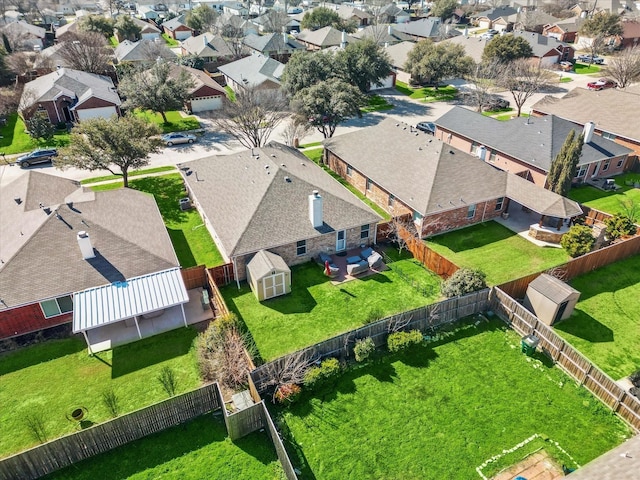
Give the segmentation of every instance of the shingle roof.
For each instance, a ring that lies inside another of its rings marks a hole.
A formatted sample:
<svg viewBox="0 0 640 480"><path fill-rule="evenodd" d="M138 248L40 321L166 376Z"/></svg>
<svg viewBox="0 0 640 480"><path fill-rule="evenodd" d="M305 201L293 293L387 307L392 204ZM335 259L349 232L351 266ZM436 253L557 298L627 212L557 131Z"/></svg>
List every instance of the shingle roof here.
<svg viewBox="0 0 640 480"><path fill-rule="evenodd" d="M577 32L580 28L585 19L584 19L579 16L575 16L567 19L559 20L553 24L561 29L566 33L573 32Z"/></svg>
<svg viewBox="0 0 640 480"><path fill-rule="evenodd" d="M533 105L533 110L547 115L551 114L582 125L590 121L594 122L597 129L640 142L640 122L637 121L638 107L640 100L636 94L616 89L608 89L600 91L591 91L581 88L576 88L560 99L548 96L542 99Z"/></svg>
<svg viewBox="0 0 640 480"><path fill-rule="evenodd" d="M134 23L135 24L141 28L141 33L161 33L161 29L159 28L155 25L150 22L145 21L135 17L131 17Z"/></svg>
<svg viewBox="0 0 640 480"><path fill-rule="evenodd" d="M541 294L555 303L560 304L573 294L580 292L561 280L548 274L544 273L529 283L529 287L534 289Z"/></svg>
<svg viewBox="0 0 640 480"><path fill-rule="evenodd" d="M484 50L489 40L481 37L470 37L462 35L443 40L443 44L445 42L463 46L466 55L472 58L476 62L481 62Z"/></svg>
<svg viewBox="0 0 640 480"><path fill-rule="evenodd" d="M567 477L573 480L637 480L640 469L640 435L636 435L578 469Z"/></svg>
<svg viewBox="0 0 640 480"><path fill-rule="evenodd" d="M253 87L259 86L268 81L280 85L280 79L284 70L284 65L276 60L260 54L254 54L219 67L219 71L238 84Z"/></svg>
<svg viewBox="0 0 640 480"><path fill-rule="evenodd" d="M388 54L390 58L392 66L399 69L403 70L407 60L408 54L415 46L414 42L405 41L394 45L390 45L384 49Z"/></svg>
<svg viewBox="0 0 640 480"><path fill-rule="evenodd" d="M186 21L186 14L182 14L180 15L162 23L162 27L165 28L170 31L174 31L177 27L187 26Z"/></svg>
<svg viewBox="0 0 640 480"><path fill-rule="evenodd" d="M237 154L204 158L183 164L183 168L188 168L197 174L185 174L185 181L211 223L228 258L315 237L321 234L379 221L380 217L340 184L297 150L274 142L260 149L247 150ZM309 220L308 196L316 189L323 198L323 227L315 229Z"/></svg>
<svg viewBox="0 0 640 480"><path fill-rule="evenodd" d="M437 17L425 18L415 21L395 25L395 29L400 32L423 38L429 38L438 37L442 35L441 27L443 26L441 19Z"/></svg>
<svg viewBox="0 0 640 480"><path fill-rule="evenodd" d="M178 78L181 71L184 71L192 78L193 84L189 91L192 94L198 91L202 86L207 86L220 92L222 95L226 95L224 88L203 71L182 65L171 64L171 76L174 78Z"/></svg>
<svg viewBox="0 0 640 480"><path fill-rule="evenodd" d="M568 47L573 48L568 44L553 37L546 36L533 32L516 31L518 32L513 32L513 36L523 38L528 42L532 49L533 56L542 57L554 49L559 55L563 49Z"/></svg>
<svg viewBox="0 0 640 480"><path fill-rule="evenodd" d="M109 283L115 278L128 278L179 266L174 251L156 204L152 197L130 189L99 192L86 191L72 181L30 170L2 188L0 195L0 204L3 205L0 244L1 259L0 270L0 308L12 307ZM75 236L82 230L87 231L97 252L96 258L90 261L83 260ZM39 204L49 208L49 215ZM21 202L17 203L14 198L20 198Z"/></svg>
<svg viewBox="0 0 640 480"><path fill-rule="evenodd" d="M455 107L434 122L439 126L485 146L514 157L527 164L548 172L552 161L557 155L571 130L582 133L582 129L573 123L556 116L517 118L502 123L461 107ZM579 164L582 165L629 153L632 150L594 134L591 142L583 146Z"/></svg>
<svg viewBox="0 0 640 480"><path fill-rule="evenodd" d="M245 36L243 40L244 44L256 51L267 54L271 52L293 52L299 50L305 50L306 47L286 34L280 34L272 33L264 35L260 35L251 33Z"/></svg>
<svg viewBox="0 0 640 480"><path fill-rule="evenodd" d="M224 39L218 35L208 32L194 37L190 37L182 42L181 46L188 54L195 55L202 57L222 57L229 56L233 53Z"/></svg>
<svg viewBox="0 0 640 480"><path fill-rule="evenodd" d="M10 23L0 28L2 31L8 34L11 33L15 35L19 35L23 36L26 35L43 39L45 38L45 29L28 23L22 20L18 20L20 21Z"/></svg>
<svg viewBox="0 0 640 480"><path fill-rule="evenodd" d="M340 5L336 12L337 12L339 16L343 19L348 20L355 16L356 18L361 19L371 19L372 15L365 11L353 6L344 5Z"/></svg>
<svg viewBox="0 0 640 480"><path fill-rule="evenodd" d="M501 17L506 17L517 13L516 9L507 5L497 7L474 14L469 18L486 18L493 21Z"/></svg>
<svg viewBox="0 0 640 480"><path fill-rule="evenodd" d="M154 56L160 56L169 60L174 60L176 57L175 53L163 44L156 44L153 40L143 39L136 42L133 42L126 40L118 44L114 51L116 58L119 62L137 62L154 60L150 56L150 51L152 51Z"/></svg>
<svg viewBox="0 0 640 480"><path fill-rule="evenodd" d="M307 29L301 31L296 39L321 48L326 48L334 46L339 46L342 44L343 32L340 31L330 26L328 26L314 31ZM359 41L359 39L351 35L345 34L347 44Z"/></svg>
<svg viewBox="0 0 640 480"><path fill-rule="evenodd" d="M404 41L412 41L413 37L403 32L397 30L394 25L384 24L379 24L375 25L370 25L360 30L353 35L357 38L364 39L369 38L381 45L388 44L390 45L397 44Z"/></svg>
<svg viewBox="0 0 640 480"><path fill-rule="evenodd" d="M291 272L285 261L279 255L263 250L259 250L256 254L247 264L247 269L250 270L252 278L258 279L270 274L274 269L280 272Z"/></svg>

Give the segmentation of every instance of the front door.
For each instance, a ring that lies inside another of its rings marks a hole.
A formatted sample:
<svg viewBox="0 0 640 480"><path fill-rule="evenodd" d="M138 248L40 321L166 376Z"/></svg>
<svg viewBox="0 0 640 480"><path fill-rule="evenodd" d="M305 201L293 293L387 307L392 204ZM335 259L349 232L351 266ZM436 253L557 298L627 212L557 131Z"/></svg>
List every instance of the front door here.
<svg viewBox="0 0 640 480"><path fill-rule="evenodd" d="M344 230L339 230L341 231L337 231L336 244L336 251L339 252L344 251L346 248L346 231Z"/></svg>

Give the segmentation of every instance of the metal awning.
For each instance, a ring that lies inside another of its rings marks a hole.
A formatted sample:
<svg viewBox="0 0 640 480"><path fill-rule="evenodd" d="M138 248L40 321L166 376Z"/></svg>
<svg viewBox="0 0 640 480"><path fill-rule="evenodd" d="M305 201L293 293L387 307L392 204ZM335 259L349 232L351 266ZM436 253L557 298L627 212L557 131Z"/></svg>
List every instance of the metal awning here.
<svg viewBox="0 0 640 480"><path fill-rule="evenodd" d="M77 333L127 319L136 317L145 314L189 302L188 294L179 267L168 270L133 278L125 281L88 289L75 293L73 297L73 332Z"/></svg>

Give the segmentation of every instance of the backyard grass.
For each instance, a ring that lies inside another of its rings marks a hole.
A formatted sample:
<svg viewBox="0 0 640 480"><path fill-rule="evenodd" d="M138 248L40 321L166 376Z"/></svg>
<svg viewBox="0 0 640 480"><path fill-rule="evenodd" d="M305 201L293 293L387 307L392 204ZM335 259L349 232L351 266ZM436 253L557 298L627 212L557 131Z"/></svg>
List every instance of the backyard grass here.
<svg viewBox="0 0 640 480"><path fill-rule="evenodd" d="M152 123L156 123L161 129L163 133L200 129L200 125L195 116L182 116L179 111L169 111L165 113L167 119L167 123L164 123L162 116L158 113L149 110L143 111L137 110L133 113L139 117L143 118Z"/></svg>
<svg viewBox="0 0 640 480"><path fill-rule="evenodd" d="M447 101L455 99L458 91L454 86L444 86L436 88L432 87L427 87L413 88L405 83L397 81L396 84L396 90L408 96L413 99L424 100L425 102L440 101Z"/></svg>
<svg viewBox="0 0 640 480"><path fill-rule="evenodd" d="M30 151L36 148L51 147L61 147L66 146L69 142L69 133L65 130L57 130L52 140L48 141L34 141L26 132L26 128L24 122L16 112L7 116L6 124L0 127L0 152L4 153L8 155L22 153Z"/></svg>
<svg viewBox="0 0 640 480"><path fill-rule="evenodd" d="M369 319L379 319L394 313L408 310L433 303L440 298L439 278L427 270L418 262L407 256L397 257L397 251L388 251L398 259L391 264L392 268L384 272L364 277L334 286L324 274L322 266L312 262L292 267L292 290L289 294L259 303L247 283L241 284L241 290L234 284L223 287L222 293L229 308L243 320L255 341L260 357L267 361L309 345L313 344L362 325ZM425 297L401 278L397 268L420 284L429 294Z"/></svg>
<svg viewBox="0 0 640 480"><path fill-rule="evenodd" d="M621 202L630 201L640 205L640 188L635 188L632 186L625 185L625 181L633 181L640 182L640 175L631 173L613 177L620 188L614 192L612 191L604 191L594 187L585 185L571 189L568 195L569 198L587 206L591 208L612 214L625 212Z"/></svg>
<svg viewBox="0 0 640 480"><path fill-rule="evenodd" d="M78 423L67 420L67 416L74 408L85 407L88 413L82 423L83 427L109 419L110 415L102 399L102 392L112 387L119 399L120 413L125 413L167 398L167 394L156 377L164 366L172 367L177 377L179 394L191 390L200 384L193 343L197 333L194 328L182 328L107 351L89 357L85 342L77 337L50 341L0 356L0 423L2 427L0 438L0 458L37 444L25 422L32 416L43 418L47 438L51 439L75 431Z"/></svg>
<svg viewBox="0 0 640 480"><path fill-rule="evenodd" d="M179 46L180 44L181 43L171 37L167 34L163 32L162 37L165 41L166 45L170 48Z"/></svg>
<svg viewBox="0 0 640 480"><path fill-rule="evenodd" d="M142 175L146 175L176 170L176 167L172 166L161 166L147 169L137 170L132 171L128 173L129 178ZM118 180L122 178L121 176L117 175L107 175L105 176L94 177L82 180L79 182L83 185L100 182L107 181Z"/></svg>
<svg viewBox="0 0 640 480"><path fill-rule="evenodd" d="M182 211L179 207L179 199L187 197L181 174L172 174L134 179L129 182L130 187L153 195L157 203L167 229L179 262L183 268L199 265L205 265L209 267L224 264L224 260L212 239L197 210ZM96 191L114 189L123 187L121 181L91 187Z"/></svg>
<svg viewBox="0 0 640 480"><path fill-rule="evenodd" d="M517 113L518 112L512 112L510 113L497 115L493 117L491 117L499 121L508 121L513 119ZM530 115L525 113L521 113L519 117L524 118L531 116Z"/></svg>
<svg viewBox="0 0 640 480"><path fill-rule="evenodd" d="M615 380L625 377L640 369L640 254L628 259L623 260L570 280L571 285L581 292L580 300L570 318L554 325L556 331L608 374Z"/></svg>
<svg viewBox="0 0 640 480"><path fill-rule="evenodd" d="M496 285L564 263L570 259L563 249L548 247L540 247L522 238L505 227L493 221L483 223L429 238L427 242L428 246L460 267L479 269L487 275L487 284Z"/></svg>
<svg viewBox="0 0 640 480"><path fill-rule="evenodd" d="M322 147L322 141L316 141L318 142L313 142L299 145L299 148L303 149L305 148L318 147Z"/></svg>
<svg viewBox="0 0 640 480"><path fill-rule="evenodd" d="M302 476L319 480L401 478L405 480L422 479L479 479L476 469L486 461L536 434L557 442L581 466L619 444L632 433L627 426L586 390L575 383L559 369L537 359L527 357L520 352L518 336L498 321L467 325L450 336L405 353L378 359L375 363L346 372L335 384L314 394L306 394L288 409L279 411L291 452L299 454L298 463L306 464ZM537 446L533 443L518 450L517 462Z"/></svg>
<svg viewBox="0 0 640 480"><path fill-rule="evenodd" d="M575 63L573 69L576 74L591 74L600 72L601 69L602 68L596 65L591 65L580 63Z"/></svg>
<svg viewBox="0 0 640 480"><path fill-rule="evenodd" d="M229 479L242 480L280 480L284 478L284 473L278 461L274 448L266 434L255 432L234 442L227 437L224 424L220 416L206 415L187 423L144 438L74 465L46 477L47 480L92 480L107 477L112 480L138 480L159 478L193 480L208 479L225 480Z"/></svg>
<svg viewBox="0 0 640 480"><path fill-rule="evenodd" d="M367 106L360 109L362 113L368 113L378 111L384 111L392 109L393 105L389 103L382 97L378 95L371 95L367 97L368 102Z"/></svg>
<svg viewBox="0 0 640 480"><path fill-rule="evenodd" d="M111 36L110 38L109 36L109 44L113 47L115 47L119 45L119 42L115 36Z"/></svg>
<svg viewBox="0 0 640 480"><path fill-rule="evenodd" d="M227 94L228 99L232 102L234 102L236 101L236 97L235 93L232 88L228 85L224 87L224 88Z"/></svg>

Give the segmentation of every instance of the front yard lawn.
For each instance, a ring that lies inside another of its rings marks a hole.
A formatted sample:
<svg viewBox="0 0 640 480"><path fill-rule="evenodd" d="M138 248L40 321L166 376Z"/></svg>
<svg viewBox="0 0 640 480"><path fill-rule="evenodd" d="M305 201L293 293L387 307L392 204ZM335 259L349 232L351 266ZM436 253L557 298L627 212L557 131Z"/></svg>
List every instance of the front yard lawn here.
<svg viewBox="0 0 640 480"><path fill-rule="evenodd" d="M196 117L194 116L182 116L180 111L172 111L166 112L167 123L164 123L162 116L158 113L147 110L145 111L136 110L134 114L139 117L143 118L152 123L156 123L161 129L163 133L167 133L179 131L185 131L199 129L200 125Z"/></svg>
<svg viewBox="0 0 640 480"><path fill-rule="evenodd" d="M106 453L89 459L45 477L48 480L92 480L107 477L112 480L172 479L197 480L203 479L220 480L234 479L239 480L278 480L284 478L284 473L278 461L274 448L266 433L255 432L234 442L228 438L221 416L205 415L185 424L164 431L125 445Z"/></svg>
<svg viewBox="0 0 640 480"><path fill-rule="evenodd" d="M128 173L129 179L136 176L147 175L151 174L171 171L175 171L177 167L171 166L161 166L147 169L135 170ZM109 181L117 181L123 178L119 175L107 175L105 176L94 177L82 180L80 182L81 185L85 185L95 183Z"/></svg>
<svg viewBox="0 0 640 480"><path fill-rule="evenodd" d="M180 210L179 200L187 195L181 175L176 173L165 175L140 178L128 181L130 187L153 195L157 203L170 237L180 265L184 268L199 265L210 267L224 264L225 262L204 224L199 212L195 209L184 211ZM96 191L118 188L122 188L122 182L114 182L93 187Z"/></svg>
<svg viewBox="0 0 640 480"><path fill-rule="evenodd" d="M630 201L640 205L640 189L632 186L625 185L625 181L634 180L640 182L640 175L631 173L613 177L619 189L615 191L605 191L591 186L585 185L571 189L568 195L569 198L594 209L602 211L610 214L621 213L624 211L621 202L626 201Z"/></svg>
<svg viewBox="0 0 640 480"><path fill-rule="evenodd" d="M292 290L290 294L259 303L248 285L244 282L240 291L234 283L221 288L227 306L244 321L255 342L261 357L267 361L363 325L369 319L379 319L394 313L408 310L433 303L440 298L440 279L415 260L405 255L392 264L390 270L333 286L324 274L322 267L312 262L292 267ZM392 268L400 268L405 275L414 279L430 293L426 298L404 280ZM397 251L387 252L397 258Z"/></svg>
<svg viewBox="0 0 640 480"><path fill-rule="evenodd" d="M405 353L386 357L366 366L349 371L330 387L312 394L303 393L303 397L288 409L279 411L286 428L291 451L300 452L306 466L303 477L321 480L345 479L479 479L476 467L536 434L549 439L545 448L562 463L572 468L577 465L555 448L555 441L579 464L584 464L619 444L631 434L628 427L585 389L579 386L558 368L520 353L520 337L498 320L467 325L448 337ZM532 442L514 452L509 463L516 463L540 445ZM481 471L491 478L499 465L490 464Z"/></svg>
<svg viewBox="0 0 640 480"><path fill-rule="evenodd" d="M42 417L48 440L75 431L78 423L67 420L67 416L76 408L83 407L88 411L84 426L109 420L110 415L102 399L102 393L112 387L119 399L120 413L125 413L168 398L157 377L164 365L174 369L178 384L178 394L194 389L200 382L193 343L198 332L192 328L181 328L108 351L89 356L84 339L76 337L60 340L52 340L0 356L0 423L2 427L0 438L0 458L38 444L25 422L32 417Z"/></svg>
<svg viewBox="0 0 640 480"><path fill-rule="evenodd" d="M0 151L8 155L28 152L37 148L52 147L62 147L68 145L70 134L65 130L57 130L52 140L48 141L34 141L26 131L26 127L22 119L16 112L7 116L7 120L5 125L0 126Z"/></svg>
<svg viewBox="0 0 640 480"><path fill-rule="evenodd" d="M496 285L564 263L570 259L563 249L548 247L540 247L520 237L520 236L494 221L484 223L429 238L426 242L428 246L460 267L479 269L487 275L487 284Z"/></svg>
<svg viewBox="0 0 640 480"><path fill-rule="evenodd" d="M387 102L384 98L379 95L373 95L367 96L368 105L359 109L364 113L368 113L378 111L384 111L392 109L393 105Z"/></svg>
<svg viewBox="0 0 640 480"><path fill-rule="evenodd" d="M640 368L640 254L628 259L620 261L573 279L570 284L581 292L580 300L570 318L554 325L556 331L614 379L618 380L629 375Z"/></svg>
<svg viewBox="0 0 640 480"><path fill-rule="evenodd" d="M601 67L598 66L594 64L590 65L582 63L575 63L573 69L576 74L590 74L597 73L601 71Z"/></svg>
<svg viewBox="0 0 640 480"><path fill-rule="evenodd" d="M442 86L437 88L431 87L422 87L414 88L402 82L396 81L396 90L408 96L413 99L422 100L426 102L441 101L447 101L455 99L458 91L454 86Z"/></svg>

